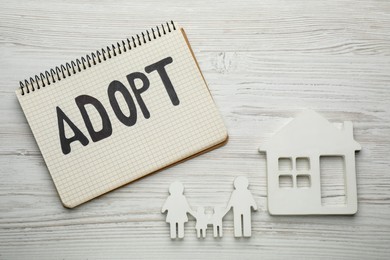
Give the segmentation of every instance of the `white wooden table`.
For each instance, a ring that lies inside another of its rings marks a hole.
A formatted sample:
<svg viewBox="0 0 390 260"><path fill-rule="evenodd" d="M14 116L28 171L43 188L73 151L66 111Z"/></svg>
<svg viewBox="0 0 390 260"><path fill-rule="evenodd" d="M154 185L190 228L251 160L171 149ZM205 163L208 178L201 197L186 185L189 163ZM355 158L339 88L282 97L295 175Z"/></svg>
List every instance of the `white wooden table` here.
<svg viewBox="0 0 390 260"><path fill-rule="evenodd" d="M0 79L0 259L42 259L191 258L309 258L389 258L390 251L390 2L365 0L291 1L272 0L218 1L104 1L83 3L79 0L55 1L14 1L0 1ZM185 28L213 96L224 118L231 138L226 146L140 180L71 210L62 207L47 169L14 93L19 81L162 22L173 19ZM279 128L304 108L314 109L332 121L353 120L355 129L355 139L364 147L357 157L357 172L359 211L355 216L279 217L269 215L267 211L265 156L257 152L257 148ZM224 205L230 195L233 178L241 174L249 178L252 192L260 210L253 215L253 236L249 239L233 239L232 214L225 218L224 239L213 239L210 232L205 240L196 239L193 220L186 225L186 238L182 241L170 241L169 229L160 210L170 183L178 179L185 184L188 201L193 207Z"/></svg>

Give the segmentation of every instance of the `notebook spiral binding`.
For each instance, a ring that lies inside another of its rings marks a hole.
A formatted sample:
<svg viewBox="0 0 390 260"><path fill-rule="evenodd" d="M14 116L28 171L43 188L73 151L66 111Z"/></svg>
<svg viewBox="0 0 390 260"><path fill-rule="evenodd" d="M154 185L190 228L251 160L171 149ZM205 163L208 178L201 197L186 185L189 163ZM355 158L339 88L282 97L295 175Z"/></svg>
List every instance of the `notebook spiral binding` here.
<svg viewBox="0 0 390 260"><path fill-rule="evenodd" d="M91 53L74 61L68 62L59 66L54 69L47 70L39 75L35 75L35 79L31 76L29 80L20 81L20 85L21 95L25 95L45 87L51 84L66 78L104 61L128 51L160 37L177 29L174 22L170 21L155 27L156 29L152 28L141 33L120 42L111 45Z"/></svg>

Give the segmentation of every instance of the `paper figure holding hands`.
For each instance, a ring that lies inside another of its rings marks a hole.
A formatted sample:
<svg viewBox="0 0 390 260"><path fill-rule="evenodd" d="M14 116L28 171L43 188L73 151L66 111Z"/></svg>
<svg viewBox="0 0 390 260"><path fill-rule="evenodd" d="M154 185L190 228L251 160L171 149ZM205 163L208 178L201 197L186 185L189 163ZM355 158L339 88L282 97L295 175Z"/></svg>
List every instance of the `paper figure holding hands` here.
<svg viewBox="0 0 390 260"><path fill-rule="evenodd" d="M223 208L214 207L214 211L211 216L206 214L204 207L198 207L197 212L193 212L188 204L184 194L183 196L184 188L180 182L175 182L170 185L169 192L170 193L162 209L162 213L168 211L166 222L170 223L170 229L171 239L176 238L176 232L179 238L184 238L184 223L188 221L187 213L190 213L196 220L195 228L196 228L198 238L205 238L208 226L209 225L213 225L213 231L214 237L222 237L223 235L222 225L224 216L233 208L234 220L234 237L251 237L251 209L257 210L257 206L253 198L251 193L248 189L248 179L244 177L237 177L234 181L234 186L235 190L233 191L227 206L225 209Z"/></svg>
<svg viewBox="0 0 390 260"><path fill-rule="evenodd" d="M194 216L194 214L188 204L186 198L183 193L184 191L184 186L179 182L175 182L170 185L169 191L170 195L167 199L162 208L162 213L168 211L166 219L166 223L170 223L170 234L172 239L176 238L176 237L180 238L184 238L184 223L188 222L187 212Z"/></svg>
<svg viewBox="0 0 390 260"><path fill-rule="evenodd" d="M214 212L212 216L212 220L213 230L214 237L222 237L223 235L222 222L223 224L223 217L226 215L227 211L224 215L223 213L224 209L222 208L214 207Z"/></svg>
<svg viewBox="0 0 390 260"><path fill-rule="evenodd" d="M242 236L247 237L251 237L251 207L256 211L257 207L256 203L252 196L251 192L247 189L249 184L247 178L241 176L234 179L234 184L235 190L233 191L226 210L225 214L233 207L234 221L234 237L240 237Z"/></svg>
<svg viewBox="0 0 390 260"><path fill-rule="evenodd" d="M198 238L202 237L205 238L206 236L206 232L209 221L209 217L205 214L205 210L204 207L198 207L195 215L196 221L196 225L195 227L197 232L197 236Z"/></svg>

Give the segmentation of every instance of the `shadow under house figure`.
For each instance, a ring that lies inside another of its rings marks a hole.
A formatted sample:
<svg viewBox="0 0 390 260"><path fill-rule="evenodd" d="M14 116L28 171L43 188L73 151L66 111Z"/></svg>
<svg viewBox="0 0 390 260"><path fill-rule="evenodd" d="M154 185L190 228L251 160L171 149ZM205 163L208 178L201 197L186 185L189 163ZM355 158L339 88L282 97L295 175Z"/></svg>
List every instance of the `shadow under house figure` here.
<svg viewBox="0 0 390 260"><path fill-rule="evenodd" d="M244 177L240 176L234 180L234 186L235 190L233 191L227 207L225 215L233 207L234 223L234 236L237 237L251 237L251 209L257 210L257 206L255 201L251 193L248 189L248 179Z"/></svg>
<svg viewBox="0 0 390 260"><path fill-rule="evenodd" d="M184 195L184 186L179 182L175 182L170 185L169 190L170 195L167 199L162 208L162 213L168 211L166 219L166 222L170 224L170 234L172 239L176 238L176 237L180 238L184 238L184 223L188 221L187 212L194 216L195 215L192 211Z"/></svg>

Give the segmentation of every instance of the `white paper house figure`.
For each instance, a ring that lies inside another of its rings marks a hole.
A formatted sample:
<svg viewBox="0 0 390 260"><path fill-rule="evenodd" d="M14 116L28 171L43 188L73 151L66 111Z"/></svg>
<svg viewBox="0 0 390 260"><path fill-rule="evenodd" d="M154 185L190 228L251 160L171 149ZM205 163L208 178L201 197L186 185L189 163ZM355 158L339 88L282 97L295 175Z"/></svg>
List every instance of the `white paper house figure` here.
<svg viewBox="0 0 390 260"><path fill-rule="evenodd" d="M266 152L267 168L268 210L273 215L310 215L333 214L355 214L357 210L357 193L355 163L355 151L359 151L362 147L353 139L353 127L351 122L344 122L342 126L338 128L317 113L311 110L306 110L295 118L278 132L267 142L258 149L262 152ZM335 158L341 158L341 180L345 193L344 202L336 205L324 205L321 193L321 183L326 177L320 166L320 161L331 156ZM285 184L281 182L288 180Z"/></svg>

